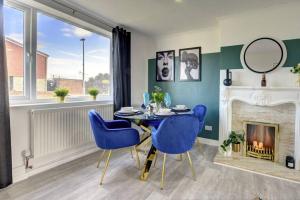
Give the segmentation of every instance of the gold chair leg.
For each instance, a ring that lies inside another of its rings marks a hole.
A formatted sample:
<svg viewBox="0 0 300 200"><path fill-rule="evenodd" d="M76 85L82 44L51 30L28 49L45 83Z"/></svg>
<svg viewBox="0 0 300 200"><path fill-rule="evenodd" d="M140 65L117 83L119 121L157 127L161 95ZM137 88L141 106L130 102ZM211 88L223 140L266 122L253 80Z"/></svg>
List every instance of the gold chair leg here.
<svg viewBox="0 0 300 200"><path fill-rule="evenodd" d="M167 155L168 154L164 153L163 164L162 168L161 181L161 190L163 190L164 186L164 182L165 168L166 157Z"/></svg>
<svg viewBox="0 0 300 200"><path fill-rule="evenodd" d="M131 155L131 156L134 160L132 149L130 149Z"/></svg>
<svg viewBox="0 0 300 200"><path fill-rule="evenodd" d="M100 164L106 152L106 150L103 150L102 154L101 155L97 164L97 168L101 167L100 166Z"/></svg>
<svg viewBox="0 0 300 200"><path fill-rule="evenodd" d="M104 170L102 174L101 180L100 181L100 185L102 185L105 174L109 164L110 158L112 151L113 150L110 150L106 161Z"/></svg>
<svg viewBox="0 0 300 200"><path fill-rule="evenodd" d="M154 165L153 164L154 168L156 165L158 154L158 150L156 150L155 156Z"/></svg>
<svg viewBox="0 0 300 200"><path fill-rule="evenodd" d="M139 170L141 168L140 164L140 160L139 157L138 152L135 146L133 148L136 153L137 162L138 168Z"/></svg>
<svg viewBox="0 0 300 200"><path fill-rule="evenodd" d="M178 161L182 161L183 159L183 158L182 154L177 154L176 157L177 162Z"/></svg>
<svg viewBox="0 0 300 200"><path fill-rule="evenodd" d="M190 167L192 172L193 178L196 182L196 176L192 161L190 156L189 152L186 152L189 162Z"/></svg>

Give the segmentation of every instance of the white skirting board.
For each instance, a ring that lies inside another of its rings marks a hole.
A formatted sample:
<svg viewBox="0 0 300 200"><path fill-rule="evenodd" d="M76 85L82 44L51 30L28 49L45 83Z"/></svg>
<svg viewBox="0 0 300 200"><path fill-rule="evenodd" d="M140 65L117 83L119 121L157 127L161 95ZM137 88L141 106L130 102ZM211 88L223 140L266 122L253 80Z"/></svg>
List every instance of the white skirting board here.
<svg viewBox="0 0 300 200"><path fill-rule="evenodd" d="M208 138L197 137L197 142L201 142L199 143L215 146L219 146L219 140L207 139Z"/></svg>

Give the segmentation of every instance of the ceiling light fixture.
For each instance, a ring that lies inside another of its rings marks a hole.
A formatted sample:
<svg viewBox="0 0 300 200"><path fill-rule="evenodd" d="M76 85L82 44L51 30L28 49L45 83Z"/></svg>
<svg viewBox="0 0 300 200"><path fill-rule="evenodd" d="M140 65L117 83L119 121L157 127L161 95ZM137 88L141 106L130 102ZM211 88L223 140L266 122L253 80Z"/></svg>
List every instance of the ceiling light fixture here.
<svg viewBox="0 0 300 200"><path fill-rule="evenodd" d="M175 0L176 3L182 3L184 1L182 0Z"/></svg>

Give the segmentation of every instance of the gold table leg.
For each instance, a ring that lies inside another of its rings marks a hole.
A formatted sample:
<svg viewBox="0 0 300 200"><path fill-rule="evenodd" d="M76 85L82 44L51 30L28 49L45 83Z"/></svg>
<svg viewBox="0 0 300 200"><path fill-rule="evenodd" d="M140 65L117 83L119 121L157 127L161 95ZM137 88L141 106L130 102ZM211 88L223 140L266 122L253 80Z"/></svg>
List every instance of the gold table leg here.
<svg viewBox="0 0 300 200"><path fill-rule="evenodd" d="M154 160L156 152L156 148L152 145L147 156L147 158L145 162L144 167L141 174L140 179L144 181L146 181L148 179L149 173L152 163L153 159Z"/></svg>

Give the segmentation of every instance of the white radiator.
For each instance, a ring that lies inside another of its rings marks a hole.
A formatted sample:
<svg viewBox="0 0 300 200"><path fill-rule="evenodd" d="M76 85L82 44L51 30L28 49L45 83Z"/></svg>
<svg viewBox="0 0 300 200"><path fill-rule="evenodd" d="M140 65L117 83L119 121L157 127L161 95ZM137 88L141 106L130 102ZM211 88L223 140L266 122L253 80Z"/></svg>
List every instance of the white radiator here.
<svg viewBox="0 0 300 200"><path fill-rule="evenodd" d="M49 155L55 153L74 148L93 142L93 137L91 132L90 123L88 117L88 110L94 109L98 111L104 119L113 119L113 104L104 104L102 105L93 105L73 107L43 109L31 110L31 152L35 159Z"/></svg>

